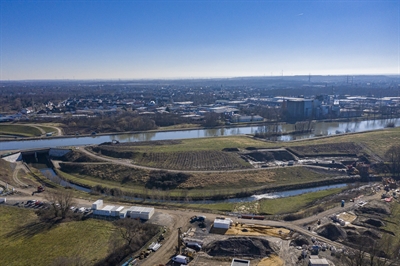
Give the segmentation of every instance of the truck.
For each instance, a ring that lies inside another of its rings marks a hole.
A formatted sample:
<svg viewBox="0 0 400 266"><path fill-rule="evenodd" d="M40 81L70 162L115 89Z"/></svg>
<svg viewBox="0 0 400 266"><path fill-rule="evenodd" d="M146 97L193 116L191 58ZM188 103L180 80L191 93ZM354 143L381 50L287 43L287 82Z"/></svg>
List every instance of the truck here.
<svg viewBox="0 0 400 266"><path fill-rule="evenodd" d="M198 221L199 222L204 222L206 218L206 216L193 216L190 218L190 222L193 223Z"/></svg>
<svg viewBox="0 0 400 266"><path fill-rule="evenodd" d="M174 262L182 264L187 264L189 262L189 258L185 256L181 255L178 255L172 258L173 263Z"/></svg>

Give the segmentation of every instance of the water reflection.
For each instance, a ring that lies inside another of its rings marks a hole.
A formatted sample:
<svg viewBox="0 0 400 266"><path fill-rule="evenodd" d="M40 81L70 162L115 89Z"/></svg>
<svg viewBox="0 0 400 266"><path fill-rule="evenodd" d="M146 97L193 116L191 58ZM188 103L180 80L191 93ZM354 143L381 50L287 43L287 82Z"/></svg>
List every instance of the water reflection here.
<svg viewBox="0 0 400 266"><path fill-rule="evenodd" d="M0 150L6 150L43 148L66 146L75 146L99 144L105 142L110 142L113 140L117 140L121 142L147 141L154 140L168 140L198 138L207 137L252 134L259 132L264 127L256 126L249 126L247 127L237 127L210 129L203 129L176 131L160 132L150 132L115 135L97 135L89 137L57 138L32 140L14 141L10 141L0 142ZM284 124L278 125L277 130L284 135L272 138L269 140L283 141L287 141L311 138L317 136L324 136L333 135L346 132L359 132L371 130L382 129L392 122L395 127L400 126L400 118L390 119L373 120L350 122L317 122L314 127L314 131L310 133L292 135L286 133L293 132L294 128L294 124Z"/></svg>

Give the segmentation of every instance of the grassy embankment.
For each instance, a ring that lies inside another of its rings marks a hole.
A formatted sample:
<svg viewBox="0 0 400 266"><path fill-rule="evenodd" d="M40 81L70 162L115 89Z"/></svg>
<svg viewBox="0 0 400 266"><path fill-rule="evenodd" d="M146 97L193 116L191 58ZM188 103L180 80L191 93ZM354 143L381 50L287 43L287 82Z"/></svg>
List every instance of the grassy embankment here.
<svg viewBox="0 0 400 266"><path fill-rule="evenodd" d="M274 215L285 214L293 212L297 212L307 208L311 206L315 201L323 198L329 196L337 194L344 190L341 188L335 188L337 189L332 189L309 193L291 197L284 198L270 199L264 199L259 201L239 203L229 203L227 202L211 204L172 204L170 205L182 208L197 209L206 209L215 211L230 212L235 212L239 211L247 213L262 214Z"/></svg>
<svg viewBox="0 0 400 266"><path fill-rule="evenodd" d="M15 125L17 124L10 125L6 125L2 124L4 125L0 125L0 135L12 137L33 137L42 136L41 131L37 128L27 125Z"/></svg>
<svg viewBox="0 0 400 266"><path fill-rule="evenodd" d="M382 247L387 254L397 256L399 255L400 240L399 235L400 237L400 229L399 225L400 217L400 204L395 201L390 203L391 215L386 217L384 221L385 226L380 229L393 233L393 235L384 234L384 235L380 240L379 246Z"/></svg>
<svg viewBox="0 0 400 266"><path fill-rule="evenodd" d="M376 131L360 133L356 133L344 135L327 137L326 138L314 139L307 140L282 143L285 147L300 146L312 145L327 144L336 144L340 143L351 142L362 145L366 147L374 153L381 157L384 157L386 151L394 144L400 143L400 128L385 128L385 129Z"/></svg>
<svg viewBox="0 0 400 266"><path fill-rule="evenodd" d="M134 193L140 197L147 195L150 197L163 199L174 198L186 199L199 198L211 198L220 195L233 195L237 193L248 193L274 187L292 185L297 185L325 180L329 175L312 171L308 169L300 167L281 168L277 169L237 172L201 173L193 173L187 180L180 184L177 188L166 191L151 189L146 189L146 177L144 176L142 180L127 182L124 181L125 173L129 174L130 169L126 167L125 171L119 172L123 166L114 168L115 170L107 175L102 169L113 169L113 165L105 164L107 165L92 165L92 167L102 167L95 171L91 168L91 175L83 175L78 173L80 169L79 165L73 166L77 172L73 173L66 173L61 171L57 171L60 176L74 183L81 184L89 187L93 187L97 185L105 186L111 188L120 188L122 191Z"/></svg>
<svg viewBox="0 0 400 266"><path fill-rule="evenodd" d="M0 260L2 265L49 265L58 257L76 258L77 257L83 258L90 266L108 255L109 246L107 244L114 229L112 223L105 221L90 219L83 221L73 221L65 223L57 224L51 227L44 223L39 221L35 213L31 210L5 206L0 206L0 235L2 246L0 254Z"/></svg>

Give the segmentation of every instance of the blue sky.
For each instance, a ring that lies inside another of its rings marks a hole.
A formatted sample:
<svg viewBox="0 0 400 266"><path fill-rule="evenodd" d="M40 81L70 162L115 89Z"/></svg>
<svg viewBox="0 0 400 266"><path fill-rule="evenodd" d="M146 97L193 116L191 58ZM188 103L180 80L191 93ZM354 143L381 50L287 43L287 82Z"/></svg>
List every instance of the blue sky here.
<svg viewBox="0 0 400 266"><path fill-rule="evenodd" d="M400 74L399 66L400 0L365 1L361 0L345 1L277 1L167 1L16 1L0 0L1 5L0 24L0 80L41 79L136 79L159 78L196 78L250 76L301 75L378 74Z"/></svg>

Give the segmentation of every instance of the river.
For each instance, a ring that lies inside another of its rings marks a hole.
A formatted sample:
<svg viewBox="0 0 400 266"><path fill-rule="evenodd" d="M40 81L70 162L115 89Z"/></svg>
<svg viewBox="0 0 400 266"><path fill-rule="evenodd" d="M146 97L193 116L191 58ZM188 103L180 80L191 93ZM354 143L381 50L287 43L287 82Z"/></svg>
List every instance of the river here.
<svg viewBox="0 0 400 266"><path fill-rule="evenodd" d="M68 146L94 145L115 140L122 142L149 141L156 140L166 140L185 139L209 137L220 136L227 136L253 134L261 130L261 126L248 126L246 127L232 127L209 129L201 129L183 130L156 132L150 132L123 134L103 135L86 136L82 137L48 138L33 140L5 141L0 142L0 150L20 150L40 148L46 148ZM383 119L347 122L316 122L313 132L305 134L289 134L285 135L285 133L293 131L293 124L284 124L279 126L279 130L283 135L275 138L276 141L287 141L311 138L318 136L323 136L334 135L339 133L360 132L381 129L386 127L389 123L393 123L396 127L400 126L400 118L394 118L392 119Z"/></svg>

